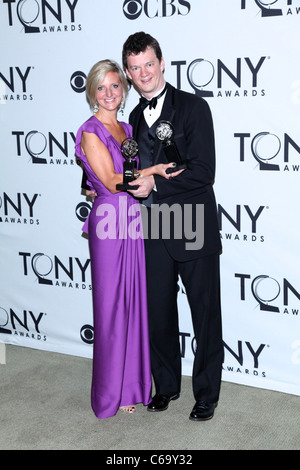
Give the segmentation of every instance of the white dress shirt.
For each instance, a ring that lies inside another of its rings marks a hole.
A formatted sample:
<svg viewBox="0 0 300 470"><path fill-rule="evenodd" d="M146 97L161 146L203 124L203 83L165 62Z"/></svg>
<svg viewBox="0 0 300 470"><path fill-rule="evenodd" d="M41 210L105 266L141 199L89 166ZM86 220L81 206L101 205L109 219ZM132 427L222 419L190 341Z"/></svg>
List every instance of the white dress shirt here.
<svg viewBox="0 0 300 470"><path fill-rule="evenodd" d="M148 126L151 127L153 124L159 117L161 113L164 101L166 94L166 92L158 99L157 104L155 109L153 108L150 110L148 105L144 110L143 113L144 113L144 117ZM165 86L165 83L163 87L152 97L158 96L162 91Z"/></svg>

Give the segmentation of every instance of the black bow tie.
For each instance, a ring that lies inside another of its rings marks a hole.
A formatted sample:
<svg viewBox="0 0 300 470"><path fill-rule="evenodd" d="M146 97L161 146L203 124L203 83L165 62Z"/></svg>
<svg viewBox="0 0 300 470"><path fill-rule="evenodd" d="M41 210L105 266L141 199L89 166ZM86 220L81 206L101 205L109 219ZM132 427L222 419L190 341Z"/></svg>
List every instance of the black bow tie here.
<svg viewBox="0 0 300 470"><path fill-rule="evenodd" d="M162 91L158 96L154 97L150 100L145 99L147 98L141 97L139 103L141 107L144 110L148 105L150 110L153 108L155 109L156 108L158 99L164 94L167 88L167 84Z"/></svg>

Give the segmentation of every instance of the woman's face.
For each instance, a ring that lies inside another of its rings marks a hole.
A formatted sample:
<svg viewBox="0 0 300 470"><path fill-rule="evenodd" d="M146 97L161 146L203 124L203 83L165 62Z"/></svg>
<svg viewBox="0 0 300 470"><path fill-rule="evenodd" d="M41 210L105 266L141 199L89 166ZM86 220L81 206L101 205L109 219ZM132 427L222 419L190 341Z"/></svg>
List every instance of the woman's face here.
<svg viewBox="0 0 300 470"><path fill-rule="evenodd" d="M118 108L122 100L123 94L123 89L122 84L117 73L115 72L108 72L105 77L103 81L99 85L96 92L96 96L95 96L100 108L102 108L108 111L113 111Z"/></svg>

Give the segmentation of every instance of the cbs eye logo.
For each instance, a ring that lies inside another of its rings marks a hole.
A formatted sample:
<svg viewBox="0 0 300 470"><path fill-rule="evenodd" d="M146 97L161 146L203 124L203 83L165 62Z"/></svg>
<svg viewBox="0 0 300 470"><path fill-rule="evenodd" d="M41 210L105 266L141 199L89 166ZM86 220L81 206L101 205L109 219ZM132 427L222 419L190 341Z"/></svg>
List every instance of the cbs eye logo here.
<svg viewBox="0 0 300 470"><path fill-rule="evenodd" d="M123 5L123 12L127 19L133 20L137 19L140 15L142 11L142 4L141 0L126 0Z"/></svg>
<svg viewBox="0 0 300 470"><path fill-rule="evenodd" d="M91 205L85 202L81 202L76 206L75 211L76 216L81 222L85 222L92 208Z"/></svg>
<svg viewBox="0 0 300 470"><path fill-rule="evenodd" d="M80 331L80 336L82 341L87 344L93 344L94 340L94 327L88 324L84 324L86 325L83 325Z"/></svg>
<svg viewBox="0 0 300 470"><path fill-rule="evenodd" d="M70 85L74 92L75 91L77 93L81 93L85 92L86 86L86 76L83 72L79 71L77 71L73 73L70 79Z"/></svg>

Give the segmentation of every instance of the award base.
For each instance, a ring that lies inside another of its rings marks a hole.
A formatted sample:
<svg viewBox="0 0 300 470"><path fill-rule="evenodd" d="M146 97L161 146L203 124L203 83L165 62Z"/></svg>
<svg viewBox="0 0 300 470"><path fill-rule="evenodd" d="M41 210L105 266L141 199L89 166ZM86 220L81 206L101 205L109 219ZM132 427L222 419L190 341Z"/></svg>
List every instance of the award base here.
<svg viewBox="0 0 300 470"><path fill-rule="evenodd" d="M139 187L139 185L129 185L128 183L124 183L122 184L118 184L116 185L116 189L123 191L132 190L138 189Z"/></svg>
<svg viewBox="0 0 300 470"><path fill-rule="evenodd" d="M125 191L138 189L139 185L132 185L132 186L128 184L135 180L135 171L137 167L137 164L135 160L132 160L132 155L130 155L127 160L123 163L123 183L121 183L116 185L116 189L121 191ZM126 139L125 139L127 144L128 144L128 140ZM135 142L136 146L138 145ZM122 151L123 157L124 155Z"/></svg>
<svg viewBox="0 0 300 470"><path fill-rule="evenodd" d="M186 163L182 163L177 165L175 166L177 167L171 167L166 169L166 174L171 174L178 171L182 169L186 169L187 168L187 164Z"/></svg>

